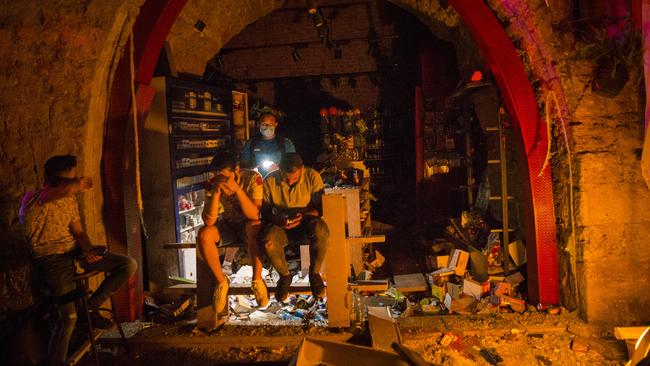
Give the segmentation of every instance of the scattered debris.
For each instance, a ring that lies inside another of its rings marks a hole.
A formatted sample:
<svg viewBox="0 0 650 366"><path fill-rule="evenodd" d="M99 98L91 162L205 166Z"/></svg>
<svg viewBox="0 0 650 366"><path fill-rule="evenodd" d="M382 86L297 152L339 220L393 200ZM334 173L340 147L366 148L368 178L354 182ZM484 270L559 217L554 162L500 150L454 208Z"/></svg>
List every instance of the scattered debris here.
<svg viewBox="0 0 650 366"><path fill-rule="evenodd" d="M580 337L575 337L577 338L574 338L571 344L571 349L576 353L587 353L589 348L588 343L585 339Z"/></svg>
<svg viewBox="0 0 650 366"><path fill-rule="evenodd" d="M341 365L372 364L392 366L406 366L410 364L405 362L397 355L393 353L350 344L317 340L306 338L298 349L290 365L295 366L320 365Z"/></svg>
<svg viewBox="0 0 650 366"><path fill-rule="evenodd" d="M185 311L189 309L193 301L193 296L183 295L179 300L171 303L160 306L160 313L165 316L169 320L174 320L180 317Z"/></svg>
<svg viewBox="0 0 650 366"><path fill-rule="evenodd" d="M395 275L393 278L395 285L396 290L402 293L411 292L423 292L427 290L427 283L425 277L420 273L415 273L413 274L399 275Z"/></svg>
<svg viewBox="0 0 650 366"><path fill-rule="evenodd" d="M438 340L439 344L445 347L447 347L458 340L459 338L460 337L452 333L446 333Z"/></svg>
<svg viewBox="0 0 650 366"><path fill-rule="evenodd" d="M401 343L401 337L398 325L391 316L390 307L368 307L368 324L373 348L375 348L386 351L391 351L391 345L394 343Z"/></svg>

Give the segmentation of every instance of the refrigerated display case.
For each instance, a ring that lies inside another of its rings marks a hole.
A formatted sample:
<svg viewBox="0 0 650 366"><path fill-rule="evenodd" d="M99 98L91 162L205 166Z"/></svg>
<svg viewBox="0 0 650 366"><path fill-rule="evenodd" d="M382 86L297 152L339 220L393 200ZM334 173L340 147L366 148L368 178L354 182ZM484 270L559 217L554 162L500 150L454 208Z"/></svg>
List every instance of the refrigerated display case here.
<svg viewBox="0 0 650 366"><path fill-rule="evenodd" d="M217 151L235 147L234 141L247 138L248 130L240 131L243 116L240 111L246 111L246 94L196 82L160 76L151 82L157 91L144 126L142 155L143 195L145 207L144 216L148 234L147 243L150 272L163 272L153 276L156 282L161 282L169 276L178 276L196 281L196 253L194 248L179 249L176 263L177 273L169 273L173 264L168 251L161 251L164 244L175 243L195 243L198 231L203 223L201 215L205 199L205 184L211 177L210 166L212 158ZM233 101L237 107L237 119L233 121Z"/></svg>

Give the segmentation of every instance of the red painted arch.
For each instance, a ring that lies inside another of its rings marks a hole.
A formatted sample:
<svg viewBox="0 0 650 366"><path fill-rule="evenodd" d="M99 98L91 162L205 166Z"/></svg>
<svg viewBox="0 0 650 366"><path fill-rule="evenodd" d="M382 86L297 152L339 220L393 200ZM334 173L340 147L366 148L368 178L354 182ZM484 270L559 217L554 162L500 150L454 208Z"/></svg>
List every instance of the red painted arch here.
<svg viewBox="0 0 650 366"><path fill-rule="evenodd" d="M528 166L532 204L528 215L530 224L526 229L528 248L529 301L533 303L559 304L559 287L555 219L551 176L548 168L539 176L548 144L545 127L539 115L535 98L524 68L510 40L491 11L482 0L449 0L450 4L455 8L471 31L495 77L508 110L522 132ZM188 0L148 0L143 6L134 26L136 77L138 85L149 86L162 45L175 21ZM107 157L121 161L132 161L132 152L125 148L124 131L128 130L128 108L112 114L107 123L107 134L113 133L121 143L114 144L107 141L104 154L105 168L104 172L106 180L118 182L128 175L124 171L123 164L107 164ZM111 95L111 105L124 105L129 94L117 92L113 84ZM127 227L122 221L107 222L109 232L127 231ZM107 194L124 196L120 201L133 200L124 189L114 189ZM118 214L107 201L109 214ZM148 87L138 88L138 94L146 93ZM120 211L123 207L118 205L115 210ZM136 300L131 307L142 302Z"/></svg>
<svg viewBox="0 0 650 366"><path fill-rule="evenodd" d="M450 0L449 2L456 10L471 31L496 80L509 113L520 128L523 138L528 166L532 204L528 209L526 221L532 223L526 227L527 239L528 277L529 303L559 304L559 296L558 259L553 195L550 168L547 168L540 174L546 154L548 142L545 125L540 117L535 97L523 65L506 33L483 0Z"/></svg>
<svg viewBox="0 0 650 366"><path fill-rule="evenodd" d="M134 166L131 162L135 161L134 132L131 115L130 44L127 42L126 48L118 64L112 80L109 101L109 110L107 119L102 160L103 186L105 202L107 243L111 250L134 257L139 264L139 268L134 277L114 295L119 318L133 320L141 315L143 300L144 268L146 267L141 239L140 217L135 186L136 176ZM151 101L152 90L149 86L163 44L171 28L187 0L148 0L142 7L133 27L134 49L134 62L137 72L135 77L138 85L136 98L139 121L143 121Z"/></svg>

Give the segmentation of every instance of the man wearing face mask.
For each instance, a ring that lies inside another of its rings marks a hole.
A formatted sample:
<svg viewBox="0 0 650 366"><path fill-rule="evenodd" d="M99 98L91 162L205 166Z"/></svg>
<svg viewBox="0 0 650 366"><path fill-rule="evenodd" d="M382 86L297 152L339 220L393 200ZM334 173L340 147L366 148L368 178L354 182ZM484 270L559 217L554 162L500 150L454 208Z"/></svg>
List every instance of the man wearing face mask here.
<svg viewBox="0 0 650 366"><path fill-rule="evenodd" d="M290 152L296 152L293 142L289 139L276 134L277 125L278 125L276 117L271 113L264 113L259 117L260 126L259 130L260 134L255 136L244 145L241 159L245 167L257 168L264 175L278 169L278 164L283 153Z"/></svg>

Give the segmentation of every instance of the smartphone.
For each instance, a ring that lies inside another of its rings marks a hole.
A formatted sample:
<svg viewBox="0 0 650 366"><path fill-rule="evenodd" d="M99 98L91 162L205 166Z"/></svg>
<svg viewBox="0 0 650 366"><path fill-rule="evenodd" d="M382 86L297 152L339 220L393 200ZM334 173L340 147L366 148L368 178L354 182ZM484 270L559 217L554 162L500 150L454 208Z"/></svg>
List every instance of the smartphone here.
<svg viewBox="0 0 650 366"><path fill-rule="evenodd" d="M95 248L89 251L87 254L88 255L104 256L108 251L107 247L98 247L100 248Z"/></svg>

